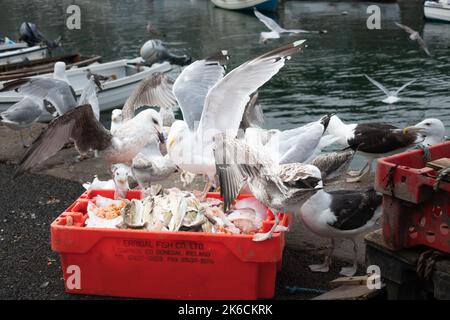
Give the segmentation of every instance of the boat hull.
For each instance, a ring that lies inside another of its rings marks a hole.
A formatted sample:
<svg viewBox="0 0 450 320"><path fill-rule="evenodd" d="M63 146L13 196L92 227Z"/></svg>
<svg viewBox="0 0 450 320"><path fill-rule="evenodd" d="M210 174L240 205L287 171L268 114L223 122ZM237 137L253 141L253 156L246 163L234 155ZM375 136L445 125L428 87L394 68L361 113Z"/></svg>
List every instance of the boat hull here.
<svg viewBox="0 0 450 320"><path fill-rule="evenodd" d="M215 5L221 8L231 10L250 10L255 7L261 11L276 11L278 3L278 0L211 0Z"/></svg>
<svg viewBox="0 0 450 320"><path fill-rule="evenodd" d="M94 65L86 67L66 71L66 75L69 81L72 85L78 98L81 96L82 91L86 85L88 80L86 76L88 67L94 73L108 76L115 75L116 79L107 81L102 84L103 90L97 93L100 111L107 111L118 107L121 108L134 89L140 81L156 72L169 72L173 67L167 62L156 64L151 67L139 67L142 70L138 72L139 68L128 64L131 60L119 60L107 63ZM4 111L24 97L15 92L10 91L0 93L0 112ZM40 118L39 121L46 122L52 119L50 114ZM52 77L52 74L48 74L34 77L32 78L47 77Z"/></svg>
<svg viewBox="0 0 450 320"><path fill-rule="evenodd" d="M426 19L430 20L441 21L450 23L450 5L439 4L439 3L427 1L424 6L424 14Z"/></svg>
<svg viewBox="0 0 450 320"><path fill-rule="evenodd" d="M24 48L22 49L12 50L0 53L0 65L3 65L15 63L19 63L27 60L31 61L35 60L42 59L48 56L49 52L47 47L43 46L35 46L33 47Z"/></svg>
<svg viewBox="0 0 450 320"><path fill-rule="evenodd" d="M79 54L71 54L62 56L45 58L26 63L17 63L0 66L0 81L3 81L17 79L25 77L30 77L53 72L55 63L59 61L65 62L67 71L68 70L74 67L84 67L101 60L101 56L83 56Z"/></svg>

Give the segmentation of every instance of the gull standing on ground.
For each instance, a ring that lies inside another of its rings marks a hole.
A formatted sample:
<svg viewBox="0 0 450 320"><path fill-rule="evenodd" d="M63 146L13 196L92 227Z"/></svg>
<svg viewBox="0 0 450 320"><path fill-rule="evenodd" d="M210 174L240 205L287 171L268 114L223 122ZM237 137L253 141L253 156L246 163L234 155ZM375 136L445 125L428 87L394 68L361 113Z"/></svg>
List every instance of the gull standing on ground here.
<svg viewBox="0 0 450 320"><path fill-rule="evenodd" d="M99 155L109 166L118 163L130 163L135 156L145 148L152 144L157 144L163 140L162 133L162 121L156 111L151 109L145 110L132 119L123 124L117 132L113 135L96 119L90 105L88 104L77 107L52 121L49 125L34 142L24 155L15 174L20 175L41 163L57 153L68 142L73 141L77 150L82 157L91 151L100 152Z"/></svg>
<svg viewBox="0 0 450 320"><path fill-rule="evenodd" d="M413 41L417 41L417 42L424 52L430 57L431 57L431 54L428 49L424 41L418 32L405 25L395 22L396 25L403 30L409 34L409 39Z"/></svg>
<svg viewBox="0 0 450 320"><path fill-rule="evenodd" d="M392 104L397 102L401 99L398 96L400 92L413 83L418 79L416 79L412 80L407 83L395 91L389 91L381 84L367 75L364 75L368 80L386 94L387 97L383 100L381 101L387 104Z"/></svg>
<svg viewBox="0 0 450 320"><path fill-rule="evenodd" d="M225 132L233 137L237 136L244 111L252 93L268 81L284 66L285 62L291 55L300 51L304 46L304 39L273 50L244 63L230 72L224 77L224 69L217 60L208 59L197 61L185 68L175 82L173 90L183 114L184 121L175 121L169 132L168 143L168 152L169 156L179 168L188 172L205 175L207 180L202 195L204 197L212 184L216 173L216 169L213 151L213 137L218 133ZM200 114L201 115L197 127L196 122ZM226 55L226 51L222 56Z"/></svg>
<svg viewBox="0 0 450 320"><path fill-rule="evenodd" d="M319 169L311 165L296 163L281 165L276 164L267 153L251 147L243 141L228 137L223 134L215 135L214 153L220 185L221 196L224 200L224 210L227 211L235 200L244 184L247 183L252 194L261 202L270 208L274 215L275 221L270 231L266 233L258 233L253 237L253 241L262 241L270 238L277 229L279 222L278 212L283 212L296 214L305 201L322 187L321 173Z"/></svg>
<svg viewBox="0 0 450 320"><path fill-rule="evenodd" d="M5 111L0 114L0 122L4 124L8 127L15 130L19 130L21 141L24 147L27 147L21 130L28 127L31 138L31 125L39 120L40 117L49 113L54 117L61 115L77 106L77 102L76 97L68 84L63 81L47 78L38 78L30 79L26 78L5 83L0 92L13 90L24 96L20 101L14 104Z"/></svg>
<svg viewBox="0 0 450 320"><path fill-rule="evenodd" d="M263 43L266 43L268 39L276 39L280 38L280 34L285 33L293 34L304 33L324 33L327 31L311 31L299 29L284 29L277 23L272 19L266 16L261 13L254 7L254 14L267 28L271 30L270 32L261 32L260 38Z"/></svg>
<svg viewBox="0 0 450 320"><path fill-rule="evenodd" d="M374 226L376 222L381 216L381 207L382 197L372 189L366 191L352 190L339 190L327 192L323 190L319 190L304 203L300 210L300 218L308 229L319 236L326 237L331 239L331 246L326 256L323 264L309 266L312 272L328 272L332 254L335 246L334 238L339 238L350 239L353 244L353 262L352 267L343 267L339 273L346 276L353 276L357 270L357 258L358 252L355 240L356 236L364 233Z"/></svg>

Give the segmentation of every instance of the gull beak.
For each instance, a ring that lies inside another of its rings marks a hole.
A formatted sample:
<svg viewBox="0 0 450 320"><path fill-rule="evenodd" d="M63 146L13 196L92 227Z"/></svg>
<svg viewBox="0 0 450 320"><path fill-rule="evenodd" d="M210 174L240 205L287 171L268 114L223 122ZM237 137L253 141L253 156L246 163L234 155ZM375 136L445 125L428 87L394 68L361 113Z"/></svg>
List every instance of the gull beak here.
<svg viewBox="0 0 450 320"><path fill-rule="evenodd" d="M159 131L157 131L157 133L160 143L163 144L165 143L165 138L164 133L163 133Z"/></svg>
<svg viewBox="0 0 450 320"><path fill-rule="evenodd" d="M413 126L409 126L411 127L405 127L403 130L403 134L418 133L422 132L423 130L424 129Z"/></svg>
<svg viewBox="0 0 450 320"><path fill-rule="evenodd" d="M169 137L168 142L168 147L170 147L175 143L175 139L173 137Z"/></svg>

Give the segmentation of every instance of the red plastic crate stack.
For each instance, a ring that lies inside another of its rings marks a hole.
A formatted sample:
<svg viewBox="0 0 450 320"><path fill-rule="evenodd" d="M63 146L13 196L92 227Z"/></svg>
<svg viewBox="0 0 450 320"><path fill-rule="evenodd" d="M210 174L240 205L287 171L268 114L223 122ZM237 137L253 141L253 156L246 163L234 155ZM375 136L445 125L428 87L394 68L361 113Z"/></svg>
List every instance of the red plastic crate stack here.
<svg viewBox="0 0 450 320"><path fill-rule="evenodd" d="M66 292L84 294L129 297L173 299L244 299L273 298L275 290L276 273L281 270L282 254L285 243L284 233L275 233L271 239L261 242L254 242L251 235L238 235L195 232L165 232L124 229L106 229L86 228L84 225L88 201L97 195L113 198L114 190L91 190L86 192L52 223L51 230L52 250L60 252ZM262 232L269 231L274 221L273 214L268 210L268 218L263 223ZM141 197L141 191L129 191L127 197L131 199ZM80 270L80 279L78 285L73 283L74 270ZM289 220L287 215L280 214L281 224L288 226ZM220 198L217 193L209 193L208 197ZM239 198L249 197L251 195L244 195ZM68 216L71 224L67 225Z"/></svg>
<svg viewBox="0 0 450 320"><path fill-rule="evenodd" d="M418 245L424 245L450 254L450 183L442 180L436 185L438 173L431 168L426 167L427 161L443 158L450 158L450 141L429 148L429 158L425 157L424 150L413 150L378 160L375 185L378 192L383 193L383 213L382 226L384 241L392 250L397 250Z"/></svg>

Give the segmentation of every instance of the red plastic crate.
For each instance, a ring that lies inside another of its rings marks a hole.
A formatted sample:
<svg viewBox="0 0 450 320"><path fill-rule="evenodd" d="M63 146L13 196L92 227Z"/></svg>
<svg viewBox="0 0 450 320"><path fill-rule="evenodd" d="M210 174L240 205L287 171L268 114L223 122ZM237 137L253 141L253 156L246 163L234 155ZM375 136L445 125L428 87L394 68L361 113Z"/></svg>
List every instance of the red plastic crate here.
<svg viewBox="0 0 450 320"><path fill-rule="evenodd" d="M396 250L417 245L424 245L450 254L450 183L443 181L439 184L439 189L435 192L433 188L436 182L437 172L430 168L425 167L428 160L425 159L423 150L413 150L378 160L375 186L377 191L383 193L383 214L382 225L384 240L391 249ZM429 147L429 155L432 160L450 156L450 141Z"/></svg>
<svg viewBox="0 0 450 320"><path fill-rule="evenodd" d="M187 232L162 232L141 230L85 228L84 223L87 217L87 202L97 195L113 198L114 190L91 190L86 192L51 224L51 234L52 250L60 253L66 292L72 293L127 297L174 299L245 299L272 298L274 294L276 274L280 269L285 242L284 233L274 233L273 238L262 242L254 242L251 235L239 235ZM274 222L273 214L269 211L269 217L263 224L263 231L269 231ZM74 285L74 268L69 266L76 266L80 276L79 288ZM126 195L129 199L140 198L142 192L132 190ZM289 226L289 215L280 214L281 225ZM72 216L73 226L66 226L66 216ZM208 197L220 198L218 193L209 193ZM241 198L252 197L244 194Z"/></svg>

